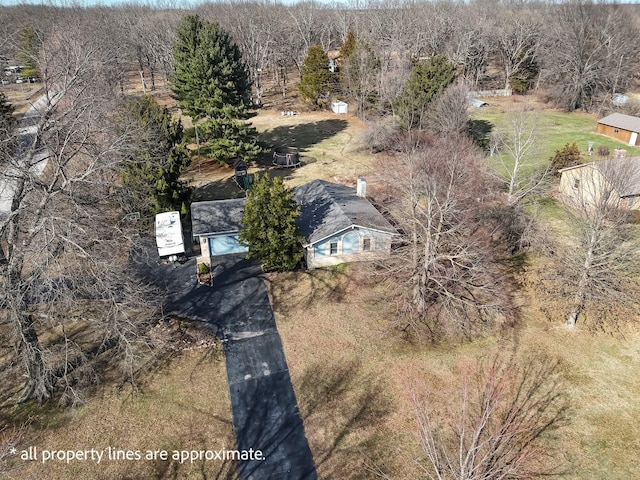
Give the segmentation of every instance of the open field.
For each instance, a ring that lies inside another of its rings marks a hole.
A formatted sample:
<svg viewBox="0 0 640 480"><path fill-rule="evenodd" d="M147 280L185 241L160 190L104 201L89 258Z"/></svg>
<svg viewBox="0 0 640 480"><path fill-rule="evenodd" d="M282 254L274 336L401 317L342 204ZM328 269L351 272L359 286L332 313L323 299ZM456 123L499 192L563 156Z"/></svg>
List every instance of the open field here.
<svg viewBox="0 0 640 480"><path fill-rule="evenodd" d="M484 99L489 102L489 106L471 110L471 117L476 120L484 120L493 123L493 131L506 127L508 114L525 109L538 116L538 156L539 164L546 166L549 159L556 151L568 143L576 142L584 156L584 161L591 161L599 159L595 153L599 146L607 146L612 154L615 148L625 148L628 156L640 156L640 147L632 147L595 132L598 115L581 112L568 113L550 108L530 96L507 97ZM588 142L594 142L594 153L592 157L587 156Z"/></svg>

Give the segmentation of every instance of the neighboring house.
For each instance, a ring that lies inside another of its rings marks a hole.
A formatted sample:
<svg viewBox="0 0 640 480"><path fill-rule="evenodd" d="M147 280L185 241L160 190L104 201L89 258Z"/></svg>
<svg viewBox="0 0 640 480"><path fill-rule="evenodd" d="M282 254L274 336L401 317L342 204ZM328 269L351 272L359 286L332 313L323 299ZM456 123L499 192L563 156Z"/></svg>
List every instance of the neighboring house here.
<svg viewBox="0 0 640 480"><path fill-rule="evenodd" d="M248 248L240 244L238 240L238 234L242 224L242 219L246 198L224 200L196 202L191 204L192 235L194 239L194 244L198 242L201 248L201 256L206 258L221 255L247 252Z"/></svg>
<svg viewBox="0 0 640 480"><path fill-rule="evenodd" d="M560 185L560 191L570 199L575 205L595 205L605 201L616 207L636 210L640 209L640 157L626 158L613 159L574 166L559 170L561 174Z"/></svg>
<svg viewBox="0 0 640 480"><path fill-rule="evenodd" d="M618 113L614 113L598 120L596 131L597 132L625 143L631 146L635 146L640 145L640 139L638 134L640 133L640 118Z"/></svg>
<svg viewBox="0 0 640 480"><path fill-rule="evenodd" d="M297 223L303 236L306 262L309 269L374 258L390 252L392 237L398 233L385 218L366 198L366 183L358 178L358 189L321 180L316 180L296 188L294 198L301 206L301 213Z"/></svg>

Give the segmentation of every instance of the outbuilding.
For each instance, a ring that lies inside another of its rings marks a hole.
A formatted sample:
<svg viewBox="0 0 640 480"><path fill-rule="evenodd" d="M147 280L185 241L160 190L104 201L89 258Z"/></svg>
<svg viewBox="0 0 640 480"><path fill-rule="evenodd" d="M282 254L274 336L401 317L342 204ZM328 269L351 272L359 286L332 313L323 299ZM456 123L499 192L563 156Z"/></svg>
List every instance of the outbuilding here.
<svg viewBox="0 0 640 480"><path fill-rule="evenodd" d="M331 108L334 113L341 114L347 114L348 110L348 104L342 101L335 101L331 103Z"/></svg>
<svg viewBox="0 0 640 480"><path fill-rule="evenodd" d="M598 120L596 130L597 132L625 143L631 146L635 146L640 145L640 139L638 135L640 132L640 118L619 113L614 113Z"/></svg>
<svg viewBox="0 0 640 480"><path fill-rule="evenodd" d="M191 206L192 233L194 240L194 244L199 244L201 252L200 256L206 258L222 255L248 252L248 248L240 243L238 237L242 224L242 220L246 198L211 201L193 202Z"/></svg>
<svg viewBox="0 0 640 480"><path fill-rule="evenodd" d="M561 169L560 190L571 205L582 207L591 207L605 204L615 208L634 210L640 210L640 157L633 157L629 158L621 157L602 161L588 163Z"/></svg>

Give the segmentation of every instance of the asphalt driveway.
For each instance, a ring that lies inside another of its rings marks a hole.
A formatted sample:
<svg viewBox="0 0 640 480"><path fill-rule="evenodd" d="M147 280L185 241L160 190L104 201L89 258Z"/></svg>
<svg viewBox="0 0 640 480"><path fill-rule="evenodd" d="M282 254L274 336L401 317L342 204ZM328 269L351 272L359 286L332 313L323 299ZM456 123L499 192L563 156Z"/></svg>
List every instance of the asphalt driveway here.
<svg viewBox="0 0 640 480"><path fill-rule="evenodd" d="M225 341L224 346L234 425L238 450L262 450L265 460L239 461L240 478L244 480L271 480L275 479L300 480L315 480L317 476L310 449L305 434L275 321L259 266L240 255L223 256L211 265L216 279L213 287L197 285L195 262L193 258L183 265L158 265L148 272L156 285L167 290L166 312L185 318L210 323Z"/></svg>

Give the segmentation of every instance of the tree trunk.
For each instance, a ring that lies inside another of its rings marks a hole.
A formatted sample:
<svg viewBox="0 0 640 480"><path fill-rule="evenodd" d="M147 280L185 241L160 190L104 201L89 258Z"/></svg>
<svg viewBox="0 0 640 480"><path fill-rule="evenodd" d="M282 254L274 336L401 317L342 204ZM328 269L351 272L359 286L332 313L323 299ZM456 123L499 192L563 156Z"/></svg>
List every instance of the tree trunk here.
<svg viewBox="0 0 640 480"><path fill-rule="evenodd" d="M42 403L51 397L51 383L47 376L41 352L41 348L38 335L34 325L33 319L30 315L18 314L20 317L15 320L20 334L20 338L18 348L24 367L27 377L26 383L18 398L18 402L23 402L31 398L37 399L39 403Z"/></svg>
<svg viewBox="0 0 640 480"><path fill-rule="evenodd" d="M567 318L566 325L569 328L575 328L579 316L584 309L584 306L589 273L592 267L593 259L593 249L597 241L597 234L594 230L590 237L590 242L589 247L586 253L582 271L575 295L571 311Z"/></svg>
<svg viewBox="0 0 640 480"><path fill-rule="evenodd" d="M286 85L287 81L287 74L286 65L283 64L280 68L281 68L282 86L282 94L283 98L286 98L287 89Z"/></svg>

